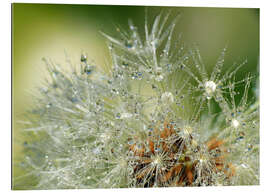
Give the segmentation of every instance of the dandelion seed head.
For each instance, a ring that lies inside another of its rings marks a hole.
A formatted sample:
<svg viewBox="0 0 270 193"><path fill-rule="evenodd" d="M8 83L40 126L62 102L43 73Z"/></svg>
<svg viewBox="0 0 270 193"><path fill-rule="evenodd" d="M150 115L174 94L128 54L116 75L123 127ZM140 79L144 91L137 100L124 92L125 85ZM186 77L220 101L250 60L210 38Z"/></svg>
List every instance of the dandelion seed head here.
<svg viewBox="0 0 270 193"><path fill-rule="evenodd" d="M216 92L228 89L231 97L234 90L226 82L232 82L231 86L236 84L232 77L236 71L228 72L222 77L221 68L223 64L224 52L218 62L209 78L197 49L191 58L184 49L182 45L177 49L178 41L174 41L173 29L175 25L175 21L167 25L169 14L163 20L160 15L156 17L152 25L145 24L145 34L141 36L135 25L130 21L127 32L118 27L117 32L121 37L104 36L108 39L112 62L106 69L96 69L96 65L89 61L87 55L83 53L77 63L81 65L81 70L68 74L50 62L46 63L52 78L52 82L48 82L40 100L43 106L37 105L37 109L33 110L34 117L39 117L31 123L32 128L27 128L43 139L45 133L48 137L43 140L38 140L33 143L29 142L24 147L31 151L33 144L38 151L33 151L25 160L23 166L36 169L35 173L40 181L37 188L102 188L147 187L195 186L254 184L258 183L258 155L259 143L258 128L259 118L257 109L247 103L247 85L239 106L223 92ZM212 115L209 109L210 105L206 107L207 112L202 111L204 102L211 97L218 107L216 114ZM237 176L252 176L242 183ZM245 133L232 128L238 128L245 123ZM183 85L178 78L189 76ZM194 78L196 86L189 82L190 78ZM200 93L189 97L190 91ZM233 116L240 108L241 115ZM44 165L39 161L41 156L44 161ZM249 166L248 170L239 163ZM197 72L193 72L192 64ZM234 132L233 138L230 132Z"/></svg>

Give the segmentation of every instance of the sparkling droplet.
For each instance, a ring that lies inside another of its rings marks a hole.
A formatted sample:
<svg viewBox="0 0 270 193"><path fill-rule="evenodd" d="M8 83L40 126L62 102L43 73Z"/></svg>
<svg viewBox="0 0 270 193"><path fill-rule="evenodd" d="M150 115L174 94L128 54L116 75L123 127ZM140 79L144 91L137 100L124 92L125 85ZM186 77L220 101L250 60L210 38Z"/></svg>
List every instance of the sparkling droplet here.
<svg viewBox="0 0 270 193"><path fill-rule="evenodd" d="M234 119L232 121L232 126L235 128L237 128L240 124L238 120Z"/></svg>
<svg viewBox="0 0 270 193"><path fill-rule="evenodd" d="M137 79L141 80L142 78L142 73L140 72L133 72L131 76L132 76L132 79Z"/></svg>
<svg viewBox="0 0 270 193"><path fill-rule="evenodd" d="M244 132L240 132L239 134L239 138L238 136L236 140L239 141L243 139L244 139L245 133Z"/></svg>
<svg viewBox="0 0 270 193"><path fill-rule="evenodd" d="M129 66L128 65L128 63L126 62L122 62L122 65L125 67Z"/></svg>
<svg viewBox="0 0 270 193"><path fill-rule="evenodd" d="M163 80L164 77L161 75L158 76L154 79L159 82Z"/></svg>
<svg viewBox="0 0 270 193"><path fill-rule="evenodd" d="M156 152L160 152L162 150L160 148L156 147L155 147L154 151Z"/></svg>
<svg viewBox="0 0 270 193"><path fill-rule="evenodd" d="M121 114L119 113L116 114L116 119L120 119L121 118Z"/></svg>
<svg viewBox="0 0 270 193"><path fill-rule="evenodd" d="M81 62L85 62L86 64L87 60L87 56L85 54L81 54L81 60L80 58Z"/></svg>
<svg viewBox="0 0 270 193"><path fill-rule="evenodd" d="M161 75L162 71L162 68L161 67L157 67L156 69L156 73L157 75Z"/></svg>
<svg viewBox="0 0 270 193"><path fill-rule="evenodd" d="M161 99L162 103L166 104L170 104L174 102L174 97L172 93L170 92L166 92L162 94Z"/></svg>
<svg viewBox="0 0 270 193"><path fill-rule="evenodd" d="M180 69L183 70L185 66L183 63L181 66L180 64Z"/></svg>
<svg viewBox="0 0 270 193"><path fill-rule="evenodd" d="M94 66L87 64L84 69L84 72L88 75L89 75L93 72L94 68Z"/></svg>
<svg viewBox="0 0 270 193"><path fill-rule="evenodd" d="M121 115L121 119L130 118L132 117L132 114L130 113L122 113Z"/></svg>
<svg viewBox="0 0 270 193"><path fill-rule="evenodd" d="M157 46L158 40L156 39L154 40L152 40L151 43L152 46L155 47Z"/></svg>
<svg viewBox="0 0 270 193"><path fill-rule="evenodd" d="M158 87L156 85L152 84L152 89L156 89Z"/></svg>
<svg viewBox="0 0 270 193"><path fill-rule="evenodd" d="M127 47L129 49L133 48L133 45L131 41L126 41L125 43L125 47Z"/></svg>
<svg viewBox="0 0 270 193"><path fill-rule="evenodd" d="M253 149L253 145L252 144L248 144L247 147L246 151L251 151Z"/></svg>
<svg viewBox="0 0 270 193"><path fill-rule="evenodd" d="M204 87L207 95L207 99L211 99L211 97L215 91L216 90L216 86L218 86L212 81L209 81L205 82L205 83Z"/></svg>
<svg viewBox="0 0 270 193"><path fill-rule="evenodd" d="M53 104L49 103L46 105L46 108L50 108L52 105Z"/></svg>
<svg viewBox="0 0 270 193"><path fill-rule="evenodd" d="M100 148L96 147L98 148L95 148L93 149L93 153L97 155L98 154L100 153Z"/></svg>

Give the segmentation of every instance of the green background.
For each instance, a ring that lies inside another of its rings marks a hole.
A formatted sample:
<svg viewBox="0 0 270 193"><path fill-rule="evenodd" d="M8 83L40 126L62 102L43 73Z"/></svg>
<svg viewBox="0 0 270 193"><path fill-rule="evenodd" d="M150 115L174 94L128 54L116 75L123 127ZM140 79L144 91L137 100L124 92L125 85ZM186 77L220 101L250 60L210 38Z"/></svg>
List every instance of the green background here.
<svg viewBox="0 0 270 193"><path fill-rule="evenodd" d="M13 150L13 180L25 173L19 165L23 157L22 149L23 149L24 136L21 132L22 124L19 122L25 119L24 114L31 106L32 102L31 93L35 91L36 87L40 86L46 75L45 65L41 60L42 57L48 57L57 63L64 63L65 59L65 50L74 63L79 62L79 58L82 51L87 52L89 57L94 60L97 65L102 65L109 57L105 38L101 35L101 31L111 35L117 35L116 27L127 28L127 23L128 19L132 19L134 23L140 29L144 30L145 6L123 6L73 5L41 4L26 4L16 3L12 5L12 50L13 100ZM254 74L258 74L259 58L259 9L245 8L206 8L184 7L148 7L148 23L152 23L155 16L162 12L172 11L172 18L179 13L181 17L177 24L175 35L182 33L183 41L188 46L194 43L198 44L203 59L209 71L213 67L223 48L227 45L228 49L225 59L225 65L228 66L235 62L241 63L247 57L248 63L237 76L241 76L245 74L249 71ZM22 182L13 181L13 189L29 189L37 182L30 180Z"/></svg>

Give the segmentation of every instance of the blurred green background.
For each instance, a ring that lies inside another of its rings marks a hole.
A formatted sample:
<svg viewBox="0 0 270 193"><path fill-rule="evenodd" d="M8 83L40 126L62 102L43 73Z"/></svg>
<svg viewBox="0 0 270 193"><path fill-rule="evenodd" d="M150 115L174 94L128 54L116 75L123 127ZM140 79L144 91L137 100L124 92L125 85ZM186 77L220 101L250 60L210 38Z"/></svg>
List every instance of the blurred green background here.
<svg viewBox="0 0 270 193"><path fill-rule="evenodd" d="M132 19L134 23L139 29L144 30L145 6L129 6L69 5L47 4L32 4L14 3L12 6L12 63L13 83L12 87L13 91L13 147L12 151L13 159L13 178L23 175L24 171L20 167L20 163L23 157L22 149L25 139L21 132L22 124L19 122L25 120L24 114L30 107L32 103L32 99L29 93L41 84L46 76L46 69L44 64L41 60L42 57L48 57L57 63L65 63L65 50L74 63L79 62L79 58L82 51L86 52L90 58L94 60L98 65L102 65L109 57L105 38L101 35L100 31L105 32L111 35L117 35L116 26L120 26L124 29L128 27L127 23L128 19ZM259 9L245 8L206 8L184 7L148 7L148 22L151 24L155 16L162 12L172 11L172 19L176 14L181 14L181 17L177 24L175 35L182 33L183 41L186 45L198 44L202 57L209 70L214 65L222 50L227 44L228 50L225 59L225 65L229 66L234 62L240 62L247 58L249 63L244 67L239 75L244 74L249 71L255 74L258 74L259 56ZM13 189L29 189L35 183L34 181L22 182L13 181Z"/></svg>

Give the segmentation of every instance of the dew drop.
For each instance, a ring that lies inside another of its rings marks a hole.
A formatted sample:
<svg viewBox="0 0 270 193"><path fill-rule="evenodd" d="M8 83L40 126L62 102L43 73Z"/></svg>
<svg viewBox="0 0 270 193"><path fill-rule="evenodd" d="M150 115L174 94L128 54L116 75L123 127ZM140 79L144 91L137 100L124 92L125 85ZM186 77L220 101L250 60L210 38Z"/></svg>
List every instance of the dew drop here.
<svg viewBox="0 0 270 193"><path fill-rule="evenodd" d="M93 72L94 68L94 66L87 64L84 69L84 72L88 75L89 75Z"/></svg>
<svg viewBox="0 0 270 193"><path fill-rule="evenodd" d="M52 105L52 103L48 103L46 106L46 108L50 108Z"/></svg>
<svg viewBox="0 0 270 193"><path fill-rule="evenodd" d="M235 128L237 128L240 124L238 120L234 119L232 121L232 126Z"/></svg>
<svg viewBox="0 0 270 193"><path fill-rule="evenodd" d="M116 114L116 119L120 119L121 118L121 114L119 113Z"/></svg>
<svg viewBox="0 0 270 193"><path fill-rule="evenodd" d="M122 62L122 64L124 67L128 67L128 63L126 62Z"/></svg>
<svg viewBox="0 0 270 193"><path fill-rule="evenodd" d="M180 69L183 70L185 66L183 63L181 66L180 64Z"/></svg>
<svg viewBox="0 0 270 193"><path fill-rule="evenodd" d="M152 84L152 89L156 89L158 87L156 85Z"/></svg>
<svg viewBox="0 0 270 193"><path fill-rule="evenodd" d="M162 103L166 104L170 104L174 102L174 97L172 93L170 92L164 92L161 97L161 99Z"/></svg>
<svg viewBox="0 0 270 193"><path fill-rule="evenodd" d="M160 148L156 147L155 147L154 151L156 152L160 152L162 150Z"/></svg>
<svg viewBox="0 0 270 193"><path fill-rule="evenodd" d="M216 90L216 86L218 86L212 81L206 81L204 86L207 96L208 94L207 98L208 100L210 96L211 99L211 97L215 91Z"/></svg>
<svg viewBox="0 0 270 193"><path fill-rule="evenodd" d="M125 47L129 49L133 48L133 45L131 41L126 41L125 43Z"/></svg>
<svg viewBox="0 0 270 193"><path fill-rule="evenodd" d="M100 148L96 147L98 148L94 148L92 152L96 155L100 153L100 151L101 153Z"/></svg>
<svg viewBox="0 0 270 193"><path fill-rule="evenodd" d="M80 58L81 62L86 62L87 60L87 56L85 54L81 54L81 60Z"/></svg>

